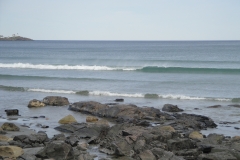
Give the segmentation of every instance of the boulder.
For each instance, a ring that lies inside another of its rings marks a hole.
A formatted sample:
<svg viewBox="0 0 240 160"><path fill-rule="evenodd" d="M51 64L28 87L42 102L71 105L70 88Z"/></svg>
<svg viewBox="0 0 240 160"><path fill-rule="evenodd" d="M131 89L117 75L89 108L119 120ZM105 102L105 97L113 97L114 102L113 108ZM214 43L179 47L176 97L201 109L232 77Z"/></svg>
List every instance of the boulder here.
<svg viewBox="0 0 240 160"><path fill-rule="evenodd" d="M15 116L13 115L18 116L19 116L19 110L17 109L7 109L9 110L5 110L5 111L8 117L9 116Z"/></svg>
<svg viewBox="0 0 240 160"><path fill-rule="evenodd" d="M93 116L87 116L86 118L86 122L94 122L98 121L98 118Z"/></svg>
<svg viewBox="0 0 240 160"><path fill-rule="evenodd" d="M175 129L171 126L164 126L160 127L160 130L165 131L171 132L175 132Z"/></svg>
<svg viewBox="0 0 240 160"><path fill-rule="evenodd" d="M34 99L30 101L28 105L29 108L44 107L45 105L46 104L38 100Z"/></svg>
<svg viewBox="0 0 240 160"><path fill-rule="evenodd" d="M14 123L10 123L6 122L0 127L4 130L7 131L19 131L20 130L18 126L17 127Z"/></svg>
<svg viewBox="0 0 240 160"><path fill-rule="evenodd" d="M69 116L65 116L65 117L58 121L58 123L63 124L67 124L77 122L76 119L71 115L67 115Z"/></svg>
<svg viewBox="0 0 240 160"><path fill-rule="evenodd" d="M71 105L70 105L68 109L71 110L79 112L88 113L94 115L98 115L99 113L99 111L104 110L108 108L109 108L109 106L104 104L99 103L94 101L81 101L83 102L78 102L74 103Z"/></svg>
<svg viewBox="0 0 240 160"><path fill-rule="evenodd" d="M35 155L38 158L46 159L48 158L52 158L58 160L71 160L75 159L74 156L73 148L68 144L64 142L60 141L54 141L50 143L49 143L41 150Z"/></svg>
<svg viewBox="0 0 240 160"><path fill-rule="evenodd" d="M42 102L46 104L46 105L55 106L62 106L69 105L69 103L68 98L64 97L56 96L48 96L44 98Z"/></svg>
<svg viewBox="0 0 240 160"><path fill-rule="evenodd" d="M116 102L124 102L124 99L115 99Z"/></svg>
<svg viewBox="0 0 240 160"><path fill-rule="evenodd" d="M141 160L156 160L155 156L153 154L150 150L146 150L142 152L141 152L139 156Z"/></svg>
<svg viewBox="0 0 240 160"><path fill-rule="evenodd" d="M171 112L182 112L183 110L179 108L178 107L177 105L167 104L165 104L162 109L162 111Z"/></svg>
<svg viewBox="0 0 240 160"><path fill-rule="evenodd" d="M0 146L0 156L3 157L16 158L22 155L24 152L22 148L15 146Z"/></svg>
<svg viewBox="0 0 240 160"><path fill-rule="evenodd" d="M189 138L194 139L203 139L203 135L199 132L198 131L194 131L189 134Z"/></svg>

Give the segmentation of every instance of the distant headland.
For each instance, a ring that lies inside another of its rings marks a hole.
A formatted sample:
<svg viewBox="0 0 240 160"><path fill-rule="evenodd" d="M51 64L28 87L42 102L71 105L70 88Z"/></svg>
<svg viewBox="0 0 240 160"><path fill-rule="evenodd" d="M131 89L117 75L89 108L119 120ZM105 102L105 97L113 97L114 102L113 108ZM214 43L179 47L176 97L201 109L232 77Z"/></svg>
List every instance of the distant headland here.
<svg viewBox="0 0 240 160"><path fill-rule="evenodd" d="M0 41L34 41L32 39L20 36L17 34L13 34L11 37L7 36L9 37L5 37L1 35L0 36Z"/></svg>

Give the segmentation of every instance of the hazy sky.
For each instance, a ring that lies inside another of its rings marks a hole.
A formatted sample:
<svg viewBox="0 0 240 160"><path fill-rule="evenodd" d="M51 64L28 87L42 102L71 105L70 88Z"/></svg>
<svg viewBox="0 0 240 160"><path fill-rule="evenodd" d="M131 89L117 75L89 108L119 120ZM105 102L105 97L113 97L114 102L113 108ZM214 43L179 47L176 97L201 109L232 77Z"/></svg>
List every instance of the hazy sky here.
<svg viewBox="0 0 240 160"><path fill-rule="evenodd" d="M37 40L240 40L240 0L83 0L0 0L0 35L6 36L10 36L14 33Z"/></svg>

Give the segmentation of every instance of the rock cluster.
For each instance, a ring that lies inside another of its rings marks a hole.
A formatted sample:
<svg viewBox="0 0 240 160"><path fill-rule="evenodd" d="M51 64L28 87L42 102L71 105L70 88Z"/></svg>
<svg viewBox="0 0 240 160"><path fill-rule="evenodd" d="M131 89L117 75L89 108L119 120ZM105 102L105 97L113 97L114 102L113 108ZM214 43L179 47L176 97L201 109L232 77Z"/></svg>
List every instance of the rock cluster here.
<svg viewBox="0 0 240 160"><path fill-rule="evenodd" d="M69 106L69 110L90 114L86 119L86 123L78 123L74 117L69 115L59 121L60 125L54 129L64 133L56 135L50 139L45 132L41 131L35 134L27 135L17 135L12 139L4 136L0 136L0 159L5 157L12 158L19 160L41 160L45 159L66 160L93 160L95 156L88 153L88 145L93 144L99 146L98 151L112 156L114 160L197 160L236 160L240 159L240 137L228 137L218 134L211 134L207 136L201 134L201 130L209 128L215 128L217 125L208 117L199 115L182 113L180 114L175 112L183 111L176 106L168 104L163 106L163 110L167 111L162 113L159 109L151 107L140 107L130 104L103 104L93 101L75 102ZM66 105L65 97L59 101L59 97L47 97L42 101L47 105ZM107 120L100 118L107 118L116 124L110 127ZM37 149L34 153L22 152L33 148ZM1 127L6 130L4 126L10 126L15 129L13 124L6 123ZM109 160L109 158L104 159Z"/></svg>
<svg viewBox="0 0 240 160"><path fill-rule="evenodd" d="M28 106L29 108L42 107L47 106L45 105L52 106L62 106L69 105L69 102L67 98L66 97L54 96L48 96L46 97L42 100L42 101L34 99L29 102Z"/></svg>

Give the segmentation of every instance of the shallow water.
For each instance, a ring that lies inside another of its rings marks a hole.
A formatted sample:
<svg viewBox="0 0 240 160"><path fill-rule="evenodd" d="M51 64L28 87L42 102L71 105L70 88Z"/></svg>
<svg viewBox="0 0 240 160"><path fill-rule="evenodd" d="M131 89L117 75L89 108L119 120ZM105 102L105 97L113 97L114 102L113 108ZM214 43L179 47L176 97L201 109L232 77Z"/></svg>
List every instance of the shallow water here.
<svg viewBox="0 0 240 160"><path fill-rule="evenodd" d="M57 132L52 128L58 125L57 121L68 114L73 114L79 122L84 122L86 115L67 110L67 107L47 107L36 109L31 109L27 108L28 102L33 99L37 99L41 100L47 96L63 96L68 98L71 103L75 102L92 100L104 103L111 103L117 98L124 98L126 104L132 103L138 106L144 106L155 107L161 109L164 104L168 103L177 105L188 113L200 114L211 117L218 125L218 129L211 129L202 132L206 134L215 132L224 134L230 136L239 135L239 130L234 129L234 127L240 128L239 116L240 114L240 108L232 107L227 105L240 103L239 89L240 83L240 41L137 41L33 41L29 42L0 42L0 95L1 99L0 116L5 117L4 109L19 109L21 115L29 120L24 122L20 117L19 123L24 123L36 130L40 128L33 125L37 123L50 126L50 129L45 129L51 136ZM45 115L49 119L32 119L28 117ZM219 124L221 121L236 122L236 124ZM213 105L222 105L222 108L206 108Z"/></svg>

